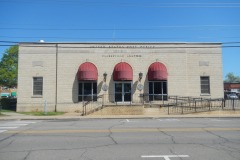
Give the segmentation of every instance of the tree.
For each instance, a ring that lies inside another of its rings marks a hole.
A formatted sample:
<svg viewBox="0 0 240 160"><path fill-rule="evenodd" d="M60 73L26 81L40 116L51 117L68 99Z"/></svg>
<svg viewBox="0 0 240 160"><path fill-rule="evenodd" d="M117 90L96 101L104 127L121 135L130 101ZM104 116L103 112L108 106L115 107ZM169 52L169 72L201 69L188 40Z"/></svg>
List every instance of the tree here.
<svg viewBox="0 0 240 160"><path fill-rule="evenodd" d="M18 46L13 46L6 50L0 62L0 85L5 86L10 88L12 87L16 87L17 85L17 79L18 61Z"/></svg>
<svg viewBox="0 0 240 160"><path fill-rule="evenodd" d="M227 74L226 77L225 82L230 83L236 82L240 82L240 77L238 76L236 76L231 72Z"/></svg>

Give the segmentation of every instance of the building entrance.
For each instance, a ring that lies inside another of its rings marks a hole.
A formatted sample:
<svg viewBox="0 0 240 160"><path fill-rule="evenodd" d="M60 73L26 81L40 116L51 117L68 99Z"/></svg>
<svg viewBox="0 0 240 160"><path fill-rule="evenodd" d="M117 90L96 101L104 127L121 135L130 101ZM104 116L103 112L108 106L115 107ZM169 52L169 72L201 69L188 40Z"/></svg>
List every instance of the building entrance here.
<svg viewBox="0 0 240 160"><path fill-rule="evenodd" d="M131 102L131 82L116 82L115 85L115 102Z"/></svg>

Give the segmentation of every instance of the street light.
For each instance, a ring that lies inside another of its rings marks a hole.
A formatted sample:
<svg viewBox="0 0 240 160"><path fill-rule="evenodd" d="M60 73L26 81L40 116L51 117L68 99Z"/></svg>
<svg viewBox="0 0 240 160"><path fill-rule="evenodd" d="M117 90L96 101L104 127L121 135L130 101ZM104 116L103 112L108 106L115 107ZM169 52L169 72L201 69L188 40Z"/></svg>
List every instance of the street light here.
<svg viewBox="0 0 240 160"><path fill-rule="evenodd" d="M139 80L140 82L143 76L143 73L141 71L139 74Z"/></svg>
<svg viewBox="0 0 240 160"><path fill-rule="evenodd" d="M103 73L104 81L105 82L106 82L107 74L106 72Z"/></svg>

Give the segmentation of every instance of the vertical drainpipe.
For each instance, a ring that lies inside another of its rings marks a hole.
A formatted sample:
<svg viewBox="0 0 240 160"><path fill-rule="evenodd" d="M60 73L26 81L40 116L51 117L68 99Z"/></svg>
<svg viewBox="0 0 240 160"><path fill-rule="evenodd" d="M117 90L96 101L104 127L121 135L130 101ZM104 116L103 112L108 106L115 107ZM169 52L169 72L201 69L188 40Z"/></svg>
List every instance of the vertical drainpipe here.
<svg viewBox="0 0 240 160"><path fill-rule="evenodd" d="M58 83L57 78L58 73L57 75L58 69L58 44L56 44L56 80L55 93L55 112L57 112L57 81Z"/></svg>

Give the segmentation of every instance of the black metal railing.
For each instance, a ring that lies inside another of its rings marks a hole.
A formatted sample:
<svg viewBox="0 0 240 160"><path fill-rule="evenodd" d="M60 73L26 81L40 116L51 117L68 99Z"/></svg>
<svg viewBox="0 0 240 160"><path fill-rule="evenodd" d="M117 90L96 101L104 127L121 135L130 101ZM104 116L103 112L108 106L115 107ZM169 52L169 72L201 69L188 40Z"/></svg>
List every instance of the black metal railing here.
<svg viewBox="0 0 240 160"><path fill-rule="evenodd" d="M163 107L164 110L167 111L167 114L186 114L191 113L204 112L216 110L235 110L240 109L240 100L238 99L229 99L217 98L213 99L211 98L195 97L173 96L167 96L167 98L165 98L160 101L158 101L154 103L154 107L159 107L159 108ZM104 108L104 106L109 105L118 105L118 103L114 101L114 94L104 94L97 96L97 99L91 99L87 101L83 101L82 110L82 116L87 115ZM145 106L146 107L148 103L152 103L148 98L146 102L145 96L150 96L147 94L140 94L139 97L139 102L135 102L137 103ZM132 101L128 102L130 103L124 103L126 105L133 105ZM122 103L119 103L119 105L122 105Z"/></svg>
<svg viewBox="0 0 240 160"><path fill-rule="evenodd" d="M212 98L193 97L187 97L173 96L169 96L167 105L164 106L167 107L167 113L170 114L184 114L198 112L210 111L215 110L220 110L218 109L225 110L233 110L240 109L240 100L238 99L229 99L227 100L222 98L210 99Z"/></svg>
<svg viewBox="0 0 240 160"><path fill-rule="evenodd" d="M223 100L221 99L213 99L209 100L203 99L205 100L197 100L186 102L180 102L172 104L170 102L168 105L168 114L173 113L179 113L183 114L196 112L200 112L209 111L221 108L223 108Z"/></svg>
<svg viewBox="0 0 240 160"><path fill-rule="evenodd" d="M103 102L104 102L103 100L99 100L99 99L103 99L104 97L104 95L100 95L94 98L95 99L90 99L87 101L82 101L83 105L81 106L83 107L82 116L84 116L92 113L98 110L103 108Z"/></svg>

